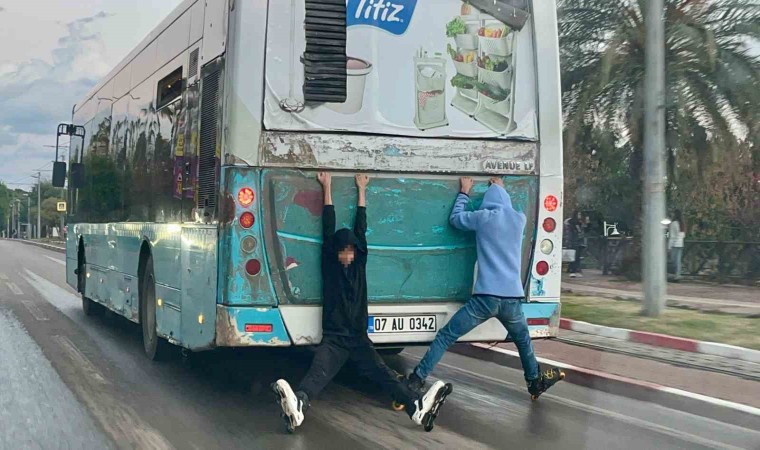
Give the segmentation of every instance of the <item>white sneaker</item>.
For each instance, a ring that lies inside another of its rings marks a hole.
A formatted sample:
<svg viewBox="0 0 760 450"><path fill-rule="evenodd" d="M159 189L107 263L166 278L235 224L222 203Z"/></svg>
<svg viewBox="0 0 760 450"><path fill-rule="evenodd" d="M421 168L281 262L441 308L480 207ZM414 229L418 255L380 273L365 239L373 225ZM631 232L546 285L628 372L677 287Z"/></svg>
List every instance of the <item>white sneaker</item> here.
<svg viewBox="0 0 760 450"><path fill-rule="evenodd" d="M280 398L279 403L283 412L283 417L288 421L288 431L292 433L296 428L302 424L304 419L303 408L303 401L296 396L288 382L282 379L278 379L272 386L273 391L278 394Z"/></svg>
<svg viewBox="0 0 760 450"><path fill-rule="evenodd" d="M415 411L412 416L412 420L418 425L423 425L426 431L432 430L434 421L438 414L441 405L445 402L446 398L453 390L452 385L439 380L432 385L421 399L415 401Z"/></svg>
<svg viewBox="0 0 760 450"><path fill-rule="evenodd" d="M576 278L579 276L575 273L572 273L568 276L571 278Z"/></svg>

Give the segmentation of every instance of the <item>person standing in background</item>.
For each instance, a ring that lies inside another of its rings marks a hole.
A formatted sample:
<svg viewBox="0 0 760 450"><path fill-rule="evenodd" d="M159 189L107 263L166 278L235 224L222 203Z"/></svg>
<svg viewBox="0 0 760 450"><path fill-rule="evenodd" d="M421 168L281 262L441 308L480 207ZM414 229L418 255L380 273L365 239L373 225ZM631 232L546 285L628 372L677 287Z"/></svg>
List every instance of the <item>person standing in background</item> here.
<svg viewBox="0 0 760 450"><path fill-rule="evenodd" d="M668 235L668 248L673 266L674 274L672 281L679 282L681 278L683 249L684 245L686 225L680 210L675 210L674 217L669 226Z"/></svg>
<svg viewBox="0 0 760 450"><path fill-rule="evenodd" d="M580 211L576 211L567 223L566 231L569 232L570 247L575 250L575 260L569 264L568 271L571 278L582 277L581 263L582 253L586 246L586 240L585 233L588 222L587 217L585 220Z"/></svg>

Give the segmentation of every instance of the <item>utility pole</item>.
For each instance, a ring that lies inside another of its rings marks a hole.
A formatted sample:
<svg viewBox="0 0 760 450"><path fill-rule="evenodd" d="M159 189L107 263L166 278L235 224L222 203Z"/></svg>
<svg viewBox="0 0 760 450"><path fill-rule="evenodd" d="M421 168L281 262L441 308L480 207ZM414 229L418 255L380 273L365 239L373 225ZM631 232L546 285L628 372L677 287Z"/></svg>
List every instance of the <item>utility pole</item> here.
<svg viewBox="0 0 760 450"><path fill-rule="evenodd" d="M41 172L38 173L36 177L38 182L37 187L38 194L37 203L37 236L36 234L37 239L41 239Z"/></svg>
<svg viewBox="0 0 760 450"><path fill-rule="evenodd" d="M664 0L649 0L646 15L646 66L644 90L645 94L644 182L643 203L644 222L643 227L642 267L644 294L643 314L652 317L659 316L665 306L667 275L665 238L663 223L666 217L665 196L666 175L665 170L665 43Z"/></svg>
<svg viewBox="0 0 760 450"><path fill-rule="evenodd" d="M31 221L31 191L27 196L27 239L33 239L33 231Z"/></svg>

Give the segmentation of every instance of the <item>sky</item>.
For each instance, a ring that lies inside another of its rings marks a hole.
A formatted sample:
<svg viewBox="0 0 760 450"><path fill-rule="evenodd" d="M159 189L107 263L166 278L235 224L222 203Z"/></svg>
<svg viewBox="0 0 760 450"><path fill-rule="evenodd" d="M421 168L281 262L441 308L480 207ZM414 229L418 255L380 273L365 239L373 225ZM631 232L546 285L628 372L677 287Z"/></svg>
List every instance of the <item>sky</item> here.
<svg viewBox="0 0 760 450"><path fill-rule="evenodd" d="M55 131L58 123L71 121L72 106L129 53L151 30L179 4L180 0L0 0L0 180L12 188L28 189L30 184L35 182L31 176L41 169L43 179L50 178L55 151Z"/></svg>

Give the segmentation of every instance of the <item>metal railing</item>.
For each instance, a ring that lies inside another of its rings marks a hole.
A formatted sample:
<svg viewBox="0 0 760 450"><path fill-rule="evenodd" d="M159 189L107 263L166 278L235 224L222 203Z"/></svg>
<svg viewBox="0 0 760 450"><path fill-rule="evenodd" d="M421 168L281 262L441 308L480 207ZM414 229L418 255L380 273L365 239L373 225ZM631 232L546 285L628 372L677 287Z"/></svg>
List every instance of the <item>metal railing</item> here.
<svg viewBox="0 0 760 450"><path fill-rule="evenodd" d="M728 282L760 282L760 242L727 241L711 240L685 240L683 255L683 276L716 281L723 283ZM588 237L583 267L600 269L604 274L613 273L618 274L624 270L623 261L631 260L638 243L636 239L630 237L620 238Z"/></svg>

